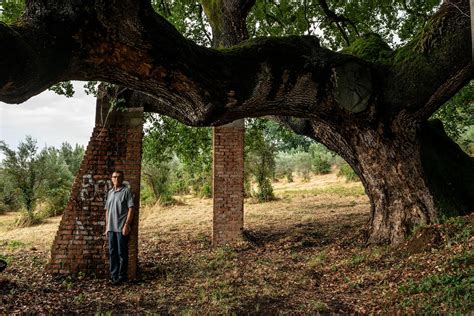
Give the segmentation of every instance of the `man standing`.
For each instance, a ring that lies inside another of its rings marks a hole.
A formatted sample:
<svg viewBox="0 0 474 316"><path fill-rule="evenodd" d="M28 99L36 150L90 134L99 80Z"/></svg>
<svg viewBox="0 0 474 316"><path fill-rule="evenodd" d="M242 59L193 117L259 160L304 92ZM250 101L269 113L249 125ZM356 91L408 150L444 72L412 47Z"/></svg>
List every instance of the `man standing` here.
<svg viewBox="0 0 474 316"><path fill-rule="evenodd" d="M122 171L114 171L112 175L112 181L113 187L108 191L106 203L105 207L106 211L106 235L108 235L109 247L109 260L112 284L116 284L127 281L128 255L128 243L133 215L133 198L130 189L122 184L124 176Z"/></svg>

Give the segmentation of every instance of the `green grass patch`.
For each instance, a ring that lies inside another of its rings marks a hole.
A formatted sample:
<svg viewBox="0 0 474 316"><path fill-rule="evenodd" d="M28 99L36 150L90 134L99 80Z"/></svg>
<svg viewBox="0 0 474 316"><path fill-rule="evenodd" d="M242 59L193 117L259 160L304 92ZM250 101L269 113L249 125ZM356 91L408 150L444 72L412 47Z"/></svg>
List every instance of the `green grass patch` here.
<svg viewBox="0 0 474 316"><path fill-rule="evenodd" d="M364 255L356 254L351 257L350 262L349 261L350 266L354 267L358 266L366 261L366 257Z"/></svg>
<svg viewBox="0 0 474 316"><path fill-rule="evenodd" d="M319 188L299 190L286 190L281 192L280 194L285 197L299 195L308 194L312 195L327 194L332 194L337 195L340 197L345 197L349 196L354 197L366 195L364 189L362 185L353 186L349 187L343 186L339 186L328 186Z"/></svg>
<svg viewBox="0 0 474 316"><path fill-rule="evenodd" d="M453 266L461 266L466 265L464 266L474 265L474 250L466 250L460 254L452 257L451 259L450 257L449 263Z"/></svg>
<svg viewBox="0 0 474 316"><path fill-rule="evenodd" d="M318 301L311 300L310 303L311 309L316 312L321 313L325 313L329 312L329 308L327 304L321 301L317 300Z"/></svg>
<svg viewBox="0 0 474 316"><path fill-rule="evenodd" d="M9 255L4 254L0 254L0 260L4 260L7 264L8 267L12 262L13 260L13 257Z"/></svg>
<svg viewBox="0 0 474 316"><path fill-rule="evenodd" d="M25 243L21 241L15 240L9 240L4 244L9 251L13 251L14 250L19 249L25 246Z"/></svg>
<svg viewBox="0 0 474 316"><path fill-rule="evenodd" d="M221 271L233 266L233 261L237 256L237 255L234 249L230 247L226 246L217 249L214 254L214 257L210 259L207 263L206 270L213 271Z"/></svg>
<svg viewBox="0 0 474 316"><path fill-rule="evenodd" d="M399 294L412 295L402 300L400 305L406 307L414 307L423 314L439 314L447 312L452 313L466 313L470 311L474 308L474 269L471 268L466 270L458 269L453 272L436 274L426 277L418 281L411 279L399 287Z"/></svg>

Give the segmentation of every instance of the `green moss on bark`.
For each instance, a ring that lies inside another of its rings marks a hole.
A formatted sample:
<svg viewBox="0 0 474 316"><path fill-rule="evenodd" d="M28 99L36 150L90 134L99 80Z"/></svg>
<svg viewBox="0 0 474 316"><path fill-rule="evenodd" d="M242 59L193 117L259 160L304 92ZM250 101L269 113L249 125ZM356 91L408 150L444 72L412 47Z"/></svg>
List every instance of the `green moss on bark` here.
<svg viewBox="0 0 474 316"><path fill-rule="evenodd" d="M223 19L222 20L223 4L223 0L201 0L201 3L205 13L208 18L211 25L213 29L213 31L218 31L222 29L222 25Z"/></svg>
<svg viewBox="0 0 474 316"><path fill-rule="evenodd" d="M389 45L385 42L383 40L380 35L373 33L369 33L359 38L341 52L356 56L369 62L380 63L387 63L392 51Z"/></svg>

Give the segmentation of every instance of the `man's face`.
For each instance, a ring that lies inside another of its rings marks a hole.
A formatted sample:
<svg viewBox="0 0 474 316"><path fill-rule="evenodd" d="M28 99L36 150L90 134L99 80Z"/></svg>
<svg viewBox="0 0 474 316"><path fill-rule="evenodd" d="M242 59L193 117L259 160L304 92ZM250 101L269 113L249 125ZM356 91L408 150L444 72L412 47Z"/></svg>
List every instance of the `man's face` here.
<svg viewBox="0 0 474 316"><path fill-rule="evenodd" d="M123 180L121 174L119 173L114 172L112 175L112 182L114 186L119 186L121 185Z"/></svg>

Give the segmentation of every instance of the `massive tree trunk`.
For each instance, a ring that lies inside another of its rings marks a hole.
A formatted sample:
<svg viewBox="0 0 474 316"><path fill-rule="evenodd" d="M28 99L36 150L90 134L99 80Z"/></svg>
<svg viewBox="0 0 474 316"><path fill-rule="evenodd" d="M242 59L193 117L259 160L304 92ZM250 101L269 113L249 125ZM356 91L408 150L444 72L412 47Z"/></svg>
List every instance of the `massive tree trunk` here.
<svg viewBox="0 0 474 316"><path fill-rule="evenodd" d="M286 117L274 117L278 121L298 133L312 138L322 143L345 159L360 177L371 203L371 212L367 230L367 238L370 243L387 243L397 244L404 240L416 226L437 223L443 217L468 214L474 210L474 159L470 157L455 143L447 136L440 121L425 122L419 125L410 127L400 123L394 125L388 130L383 126L362 129L357 126L344 125L343 127L331 126L324 123Z"/></svg>
<svg viewBox="0 0 474 316"><path fill-rule="evenodd" d="M333 52L320 46L317 38L308 36L251 40L233 48L218 50L200 47L185 39L168 23L154 12L147 0L82 0L65 2L57 0L32 0L27 3L27 13L17 25L0 24L0 42L3 48L0 53L0 101L14 103L21 102L62 80L100 80L123 85L140 92L133 95L133 104L143 104L146 110L168 115L192 126L219 125L241 118L278 114L277 120L325 144L349 162L360 176L372 203L372 214L369 226L369 241L399 243L415 225L436 222L444 213L457 214L473 211L472 159L461 153L446 136L425 122L429 116L473 77L469 12L469 0L446 0L428 23L424 31L404 47L391 51L385 46L349 50L351 54ZM228 0L227 14L245 13L253 3L249 0ZM246 34L238 16L229 25L238 37ZM216 36L216 45L225 45L232 37ZM377 58L364 56L364 51L382 51ZM227 30L215 20L223 35ZM231 10L230 4L240 5L239 10Z"/></svg>
<svg viewBox="0 0 474 316"><path fill-rule="evenodd" d="M383 135L371 129L358 134L353 145L357 159L356 165L371 202L372 208L368 234L370 242L383 242L388 241L395 244L403 241L415 226L436 223L442 215L453 214L465 214L472 210L474 204L473 167L473 161L455 144L444 133L441 125L438 130L426 122L415 130L397 129L392 136Z"/></svg>

